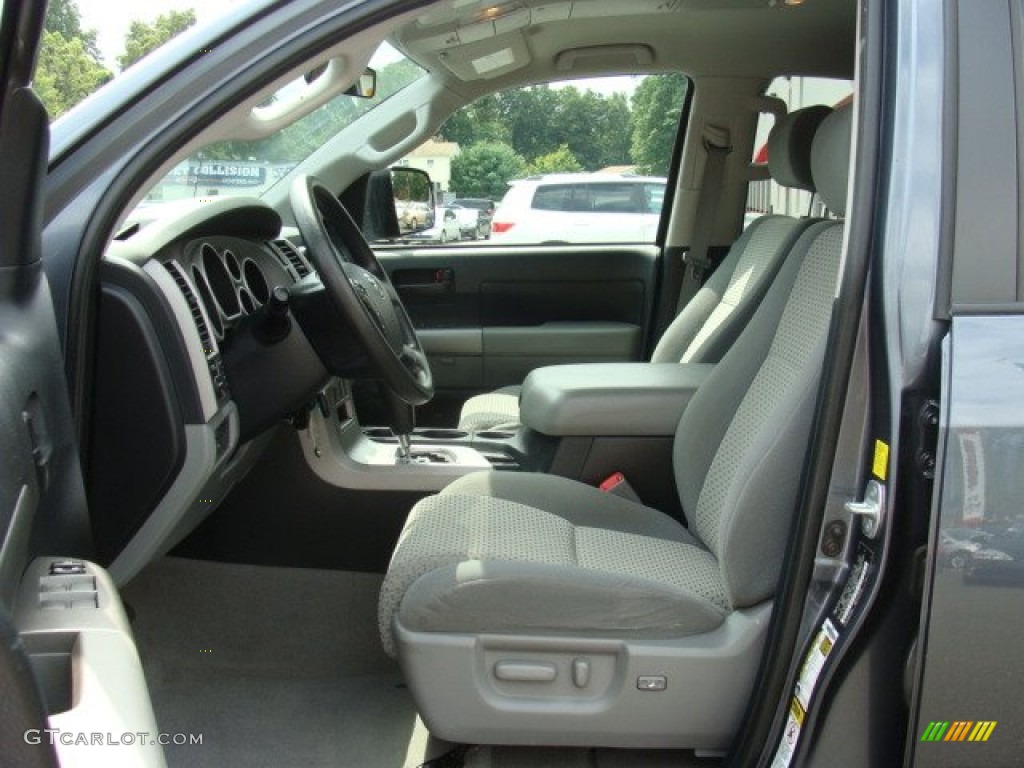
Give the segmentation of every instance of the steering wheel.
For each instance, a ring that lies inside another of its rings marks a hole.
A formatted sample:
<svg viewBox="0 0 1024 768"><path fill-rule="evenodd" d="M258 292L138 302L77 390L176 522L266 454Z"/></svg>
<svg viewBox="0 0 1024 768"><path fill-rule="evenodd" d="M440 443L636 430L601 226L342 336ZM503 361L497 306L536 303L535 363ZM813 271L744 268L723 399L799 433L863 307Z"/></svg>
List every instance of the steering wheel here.
<svg viewBox="0 0 1024 768"><path fill-rule="evenodd" d="M295 179L290 190L290 202L296 223L307 249L307 254L318 273L333 306L348 323L386 385L403 401L411 405L422 405L431 399L434 391L432 375L426 355L396 290L354 221L337 197L316 177L304 174Z"/></svg>

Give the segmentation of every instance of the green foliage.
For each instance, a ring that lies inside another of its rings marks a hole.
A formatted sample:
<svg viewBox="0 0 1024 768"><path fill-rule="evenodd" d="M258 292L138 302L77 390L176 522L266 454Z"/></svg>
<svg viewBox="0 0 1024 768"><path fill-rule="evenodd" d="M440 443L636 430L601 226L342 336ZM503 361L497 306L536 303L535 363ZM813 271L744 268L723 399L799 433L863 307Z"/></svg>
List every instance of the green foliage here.
<svg viewBox="0 0 1024 768"><path fill-rule="evenodd" d="M507 144L493 142L477 143L463 150L452 160L451 189L460 197L481 197L499 201L504 195L510 180L523 176L526 168L525 161Z"/></svg>
<svg viewBox="0 0 1024 768"><path fill-rule="evenodd" d="M633 95L633 112L631 122L631 156L640 173L651 175L667 175L677 130L679 116L686 94L687 82L684 76L674 74L644 78Z"/></svg>
<svg viewBox="0 0 1024 768"><path fill-rule="evenodd" d="M32 86L45 106L51 119L58 117L74 106L110 79L113 75L102 65L96 42L96 31L82 29L80 13L74 0L53 0L48 7Z"/></svg>
<svg viewBox="0 0 1024 768"><path fill-rule="evenodd" d="M196 15L193 9L183 11L173 10L158 16L152 24L137 20L132 21L125 38L125 50L117 59L119 66L124 70L140 59L196 23Z"/></svg>
<svg viewBox="0 0 1024 768"><path fill-rule="evenodd" d="M504 122L503 105L498 95L487 95L450 116L437 133L442 140L457 143L462 147L468 147L477 143L510 143L510 133Z"/></svg>
<svg viewBox="0 0 1024 768"><path fill-rule="evenodd" d="M439 134L444 140L459 143L463 148L478 143L505 143L532 164L566 146L583 169L592 170L628 162L630 113L628 101L622 93L606 97L589 90L581 91L575 87L552 88L546 84L487 95L451 116L440 129Z"/></svg>
<svg viewBox="0 0 1024 768"><path fill-rule="evenodd" d="M563 144L554 151L536 158L533 162L528 164L527 171L528 175L540 175L552 173L583 171L583 167L577 158L569 149L567 145Z"/></svg>
<svg viewBox="0 0 1024 768"><path fill-rule="evenodd" d="M625 142L628 132L630 114L628 105L623 95L617 94L606 98L589 90L581 92L574 87L561 88L562 102L555 118L561 139L568 145L587 171L593 171L609 165L624 164L628 158L628 146Z"/></svg>
<svg viewBox="0 0 1024 768"><path fill-rule="evenodd" d="M97 63L101 63L101 56L97 43L97 30L86 30L82 28L81 16L75 0L50 0L47 9L44 25L44 30L58 34L68 41L77 39L81 41L85 53Z"/></svg>

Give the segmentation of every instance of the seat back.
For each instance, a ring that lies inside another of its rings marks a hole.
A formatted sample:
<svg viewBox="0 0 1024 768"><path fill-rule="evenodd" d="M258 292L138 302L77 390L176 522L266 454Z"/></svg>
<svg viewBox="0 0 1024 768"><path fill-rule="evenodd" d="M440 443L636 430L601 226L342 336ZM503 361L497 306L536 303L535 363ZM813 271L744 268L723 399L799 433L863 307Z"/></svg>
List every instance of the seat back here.
<svg viewBox="0 0 1024 768"><path fill-rule="evenodd" d="M844 232L842 220L812 223L797 242L753 318L685 410L676 433L673 460L681 503L690 528L717 558L727 592L734 607L751 606L772 596L779 576L810 432L838 277ZM817 130L811 161L818 192L829 209L841 216L845 210L851 119L849 107L829 115Z"/></svg>
<svg viewBox="0 0 1024 768"><path fill-rule="evenodd" d="M652 355L651 362L717 362L730 347L749 320L796 239L813 222L780 215L765 215L752 222L730 249L729 253L701 289L680 312L661 337ZM791 188L814 191L814 184L811 172L811 149L816 130L832 110L824 106L815 106L795 111L778 119L769 137L768 161L770 173L777 183Z"/></svg>

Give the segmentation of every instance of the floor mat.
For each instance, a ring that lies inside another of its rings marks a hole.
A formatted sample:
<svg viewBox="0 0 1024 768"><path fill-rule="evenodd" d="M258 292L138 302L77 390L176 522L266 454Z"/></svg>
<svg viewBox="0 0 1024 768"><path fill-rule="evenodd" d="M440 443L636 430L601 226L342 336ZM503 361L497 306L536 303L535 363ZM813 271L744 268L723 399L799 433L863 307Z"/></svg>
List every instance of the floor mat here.
<svg viewBox="0 0 1024 768"><path fill-rule="evenodd" d="M376 621L376 603L381 576L300 569L269 568L166 558L149 567L122 592L134 616L133 627L142 658L159 727L167 734L202 734L202 743L165 746L169 768L202 768L318 766L357 766L369 768L411 768L451 750L452 745L431 738L420 721L395 663L380 650Z"/></svg>
<svg viewBox="0 0 1024 768"><path fill-rule="evenodd" d="M370 675L317 681L306 681L217 677L204 680L189 678L173 683L156 684L153 703L161 730L167 733L202 733L202 744L164 747L169 766L195 768L235 766L278 768L290 766L374 766L400 768L419 766L428 756L428 735L397 675Z"/></svg>

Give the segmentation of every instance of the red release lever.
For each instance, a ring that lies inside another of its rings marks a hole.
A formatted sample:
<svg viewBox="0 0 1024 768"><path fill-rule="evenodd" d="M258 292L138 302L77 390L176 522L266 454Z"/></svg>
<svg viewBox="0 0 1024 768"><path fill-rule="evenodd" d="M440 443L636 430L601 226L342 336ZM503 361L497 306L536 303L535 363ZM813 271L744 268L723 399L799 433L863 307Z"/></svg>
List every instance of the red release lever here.
<svg viewBox="0 0 1024 768"><path fill-rule="evenodd" d="M615 472L600 483L598 487L602 492L611 492L618 486L626 481L625 476L620 472Z"/></svg>

